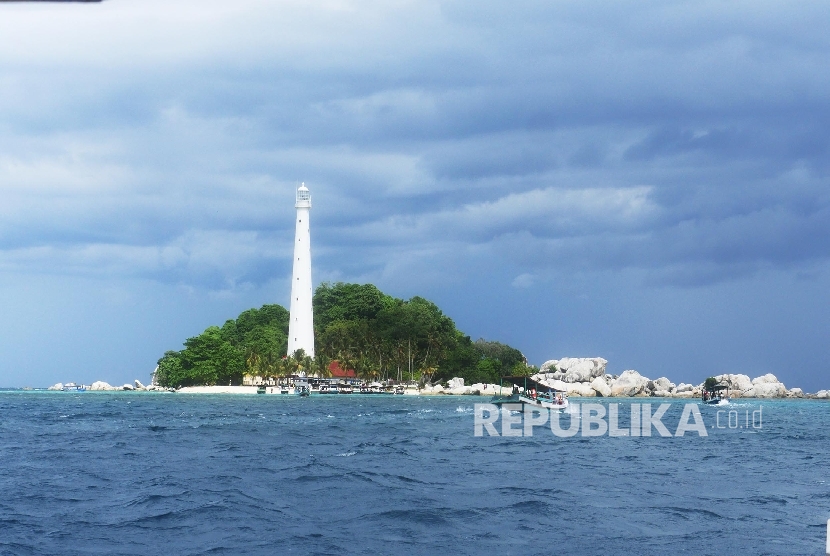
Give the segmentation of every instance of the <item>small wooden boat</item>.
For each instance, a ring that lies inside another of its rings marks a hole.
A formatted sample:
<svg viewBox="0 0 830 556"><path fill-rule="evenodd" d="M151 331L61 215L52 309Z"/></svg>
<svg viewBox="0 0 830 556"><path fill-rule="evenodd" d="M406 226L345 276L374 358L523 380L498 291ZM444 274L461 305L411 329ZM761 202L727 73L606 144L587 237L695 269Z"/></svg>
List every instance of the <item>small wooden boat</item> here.
<svg viewBox="0 0 830 556"><path fill-rule="evenodd" d="M504 404L515 404L528 405L541 408L561 411L566 409L569 405L567 393L550 387L529 377L515 376L511 377L501 377L500 392L504 392L505 388L509 388L510 394L497 394L491 399L491 403L500 406Z"/></svg>
<svg viewBox="0 0 830 556"><path fill-rule="evenodd" d="M729 392L731 384L728 380L718 381L715 377L710 377L705 381L702 396L702 403L708 405L714 405L719 406L728 405L730 400Z"/></svg>

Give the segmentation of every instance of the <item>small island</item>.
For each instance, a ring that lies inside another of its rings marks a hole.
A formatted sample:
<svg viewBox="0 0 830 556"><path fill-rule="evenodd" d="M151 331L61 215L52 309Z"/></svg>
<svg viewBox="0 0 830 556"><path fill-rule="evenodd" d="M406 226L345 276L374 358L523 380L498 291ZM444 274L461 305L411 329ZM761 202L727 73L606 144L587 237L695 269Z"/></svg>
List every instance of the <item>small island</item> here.
<svg viewBox="0 0 830 556"><path fill-rule="evenodd" d="M164 388L251 384L255 376L267 382L294 375L326 377L336 368L353 372L356 378L371 382L414 383L426 387L458 377L468 384L497 384L502 376L535 374L539 369L529 365L520 350L496 341L474 340L457 329L454 322L433 303L421 297L404 300L385 294L372 284L323 283L316 289L313 298L316 356L313 360L300 350L287 357L289 312L281 305L265 305L259 309L250 309L220 326L211 326L199 335L186 340L182 351L167 351L159 361L153 383Z"/></svg>
<svg viewBox="0 0 830 556"><path fill-rule="evenodd" d="M601 357L552 359L537 367L529 364L520 350L497 341L473 340L431 301L417 296L405 301L386 294L372 284L322 283L313 294L316 357L311 358L301 349L288 356L289 311L277 304L247 310L220 326L211 326L197 336L185 340L182 351L167 351L159 360L150 384L146 386L138 380L118 387L99 380L90 386L58 383L48 389L68 391L95 390L176 391L188 393L255 393L258 387L284 391L300 377L318 392L333 392L321 384L340 385L338 392L395 393L430 395L494 395L503 377L525 376L574 397L630 397L701 398L709 382L676 384L666 377L651 379L629 369L618 375L606 374L607 361ZM799 388L788 388L771 373L752 378L743 374L721 374L706 380L729 385L729 397L830 399L830 389L807 394Z"/></svg>

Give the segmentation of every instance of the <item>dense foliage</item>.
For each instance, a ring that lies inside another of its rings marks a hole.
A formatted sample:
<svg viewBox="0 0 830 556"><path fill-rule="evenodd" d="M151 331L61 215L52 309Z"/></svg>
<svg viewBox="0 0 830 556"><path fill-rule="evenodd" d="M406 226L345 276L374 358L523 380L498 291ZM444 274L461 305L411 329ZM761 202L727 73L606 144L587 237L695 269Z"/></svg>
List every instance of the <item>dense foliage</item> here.
<svg viewBox="0 0 830 556"><path fill-rule="evenodd" d="M278 305L266 305L259 309L246 310L235 320L227 320L222 328L211 326L198 336L186 340L182 351L168 351L158 362L156 380L160 385L177 387L195 385L240 384L244 373L250 368L271 365L276 368L286 351L289 314L287 310Z"/></svg>
<svg viewBox="0 0 830 556"><path fill-rule="evenodd" d="M520 351L498 342L473 341L457 329L453 321L433 303L421 297L402 300L385 294L371 284L324 283L316 289L313 300L315 325L316 357L313 361L301 352L286 358L289 313L281 306L269 305L243 312L236 320L228 320L222 328L210 327L198 336L187 340L182 351L169 351L160 359L156 378L159 384L174 387L207 384L240 384L245 373L276 377L303 369L324 376L331 360L338 360L342 367L353 369L363 378L372 379L420 380L432 382L460 376L469 384L477 382L498 382L500 376L532 372Z"/></svg>

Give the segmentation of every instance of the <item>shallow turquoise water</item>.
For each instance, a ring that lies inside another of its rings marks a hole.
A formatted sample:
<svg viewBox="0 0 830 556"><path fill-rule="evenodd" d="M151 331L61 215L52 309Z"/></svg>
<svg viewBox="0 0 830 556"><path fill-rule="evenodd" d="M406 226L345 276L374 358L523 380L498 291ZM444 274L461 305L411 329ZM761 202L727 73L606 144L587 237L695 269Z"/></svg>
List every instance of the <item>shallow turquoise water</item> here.
<svg viewBox="0 0 830 556"><path fill-rule="evenodd" d="M764 401L762 429L709 429L709 437L661 438L555 437L548 428L537 428L532 438L474 437L473 397L335 396L311 397L101 393L0 392L0 551L4 554L486 554L602 554L822 554L830 508L830 404L810 401ZM674 430L684 403L675 400L663 421ZM757 410L758 402L733 404L734 411ZM701 408L707 426L714 425L714 408ZM621 402L621 417L634 400Z"/></svg>

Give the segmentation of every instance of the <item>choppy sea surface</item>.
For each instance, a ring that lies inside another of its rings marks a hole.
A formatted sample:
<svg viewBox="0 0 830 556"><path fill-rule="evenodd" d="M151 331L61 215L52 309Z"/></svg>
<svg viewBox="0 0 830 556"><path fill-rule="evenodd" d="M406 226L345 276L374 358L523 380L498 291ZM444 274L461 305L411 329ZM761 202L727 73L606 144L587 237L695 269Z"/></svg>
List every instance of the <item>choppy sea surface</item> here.
<svg viewBox="0 0 830 556"><path fill-rule="evenodd" d="M763 428L712 428L706 438L687 433L683 438L556 437L549 428L537 427L532 437L474 437L473 406L478 397L340 396L310 397L124 393L0 392L0 554L517 554L823 554L827 520L830 516L830 404L813 401L772 401L732 404L743 426L745 411L763 407ZM675 399L663 420L673 432L684 403ZM715 425L715 408L700 408L707 428Z"/></svg>

